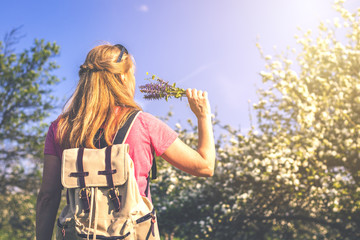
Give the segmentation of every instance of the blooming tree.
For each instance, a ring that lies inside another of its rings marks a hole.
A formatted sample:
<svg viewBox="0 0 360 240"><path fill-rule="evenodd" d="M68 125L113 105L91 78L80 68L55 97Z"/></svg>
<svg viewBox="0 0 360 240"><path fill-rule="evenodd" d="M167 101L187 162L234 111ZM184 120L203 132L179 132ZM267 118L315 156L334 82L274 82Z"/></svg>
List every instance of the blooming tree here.
<svg viewBox="0 0 360 240"><path fill-rule="evenodd" d="M360 231L360 91L360 9L353 13L345 9L342 1L337 1L334 6L341 17L332 21L320 23L317 35L307 31L296 37L300 50L290 49L286 52L273 56L265 55L259 45L259 49L266 63L266 70L260 73L264 84L259 91L259 102L253 106L256 113L257 124L246 135L226 125L226 136L219 137L217 145L217 165L214 177L207 179L193 178L167 166L163 167L160 173L161 181L154 183L155 198L160 218L160 228L170 239L171 235L189 239L360 239ZM196 128L184 129L179 128L180 137L187 143L194 146L196 137Z"/></svg>

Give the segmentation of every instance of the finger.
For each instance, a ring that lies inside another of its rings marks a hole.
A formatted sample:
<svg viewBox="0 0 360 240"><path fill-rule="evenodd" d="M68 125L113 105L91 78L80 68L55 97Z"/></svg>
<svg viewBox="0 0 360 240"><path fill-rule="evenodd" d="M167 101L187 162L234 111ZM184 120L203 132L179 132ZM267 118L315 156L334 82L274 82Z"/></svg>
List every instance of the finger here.
<svg viewBox="0 0 360 240"><path fill-rule="evenodd" d="M203 92L203 97L206 98L208 98L208 92L206 91Z"/></svg>
<svg viewBox="0 0 360 240"><path fill-rule="evenodd" d="M192 89L192 97L197 97L197 89L193 88L195 89Z"/></svg>
<svg viewBox="0 0 360 240"><path fill-rule="evenodd" d="M191 98L192 94L192 89L188 88L186 91L186 96L189 98Z"/></svg>
<svg viewBox="0 0 360 240"><path fill-rule="evenodd" d="M204 91L200 90L198 92L198 97L202 98L203 96L203 92Z"/></svg>

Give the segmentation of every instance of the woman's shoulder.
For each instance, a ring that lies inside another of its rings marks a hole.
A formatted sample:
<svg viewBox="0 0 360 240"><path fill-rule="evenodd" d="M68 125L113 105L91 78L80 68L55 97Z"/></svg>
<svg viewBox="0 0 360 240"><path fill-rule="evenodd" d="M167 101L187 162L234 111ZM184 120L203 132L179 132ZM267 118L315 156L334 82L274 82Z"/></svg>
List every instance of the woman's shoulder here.
<svg viewBox="0 0 360 240"><path fill-rule="evenodd" d="M49 128L49 129L56 130L57 130L58 124L60 120L60 116L58 116L55 120L51 121Z"/></svg>
<svg viewBox="0 0 360 240"><path fill-rule="evenodd" d="M159 118L155 116L150 113L144 112L140 112L139 116L138 114L139 121L140 119L139 123L143 125L149 132L156 132L161 131L159 132L166 131L173 131L168 125L168 124Z"/></svg>
<svg viewBox="0 0 360 240"><path fill-rule="evenodd" d="M137 118L139 119L142 124L148 126L154 124L164 124L162 120L155 116L150 113L141 111L138 116Z"/></svg>
<svg viewBox="0 0 360 240"><path fill-rule="evenodd" d="M138 116L139 119L144 120L151 120L155 118L156 118L156 117L149 113L148 112L140 111L139 115Z"/></svg>

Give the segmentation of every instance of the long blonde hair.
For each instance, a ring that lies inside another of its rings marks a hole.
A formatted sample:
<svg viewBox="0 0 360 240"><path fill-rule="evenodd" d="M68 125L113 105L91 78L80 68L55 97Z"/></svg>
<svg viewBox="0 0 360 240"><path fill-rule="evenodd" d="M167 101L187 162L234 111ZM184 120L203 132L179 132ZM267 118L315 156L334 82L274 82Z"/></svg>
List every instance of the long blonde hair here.
<svg viewBox="0 0 360 240"><path fill-rule="evenodd" d="M92 49L88 54L84 64L80 66L79 76L80 78L75 91L64 107L63 111L59 118L57 136L58 141L63 149L79 147L95 148L94 143L94 139L98 130L103 127L104 138L108 145L110 145L113 137L117 131L124 123L129 115L136 110L141 110L141 107L135 102L133 94L135 85L134 72L134 64L130 55L125 52L120 62L116 62L121 52L118 47L110 45L101 45ZM120 113L117 113L117 107L120 107Z"/></svg>

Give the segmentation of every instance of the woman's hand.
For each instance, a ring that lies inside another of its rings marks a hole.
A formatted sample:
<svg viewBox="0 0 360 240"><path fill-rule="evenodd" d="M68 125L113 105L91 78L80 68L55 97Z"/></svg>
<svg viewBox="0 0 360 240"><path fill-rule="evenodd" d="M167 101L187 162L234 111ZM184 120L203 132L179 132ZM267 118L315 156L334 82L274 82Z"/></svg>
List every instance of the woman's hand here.
<svg viewBox="0 0 360 240"><path fill-rule="evenodd" d="M192 111L196 116L199 120L199 118L204 118L211 117L211 112L210 105L208 99L208 95L206 91L203 92L203 91L195 89L187 89L186 91L186 95L188 99L189 104Z"/></svg>

